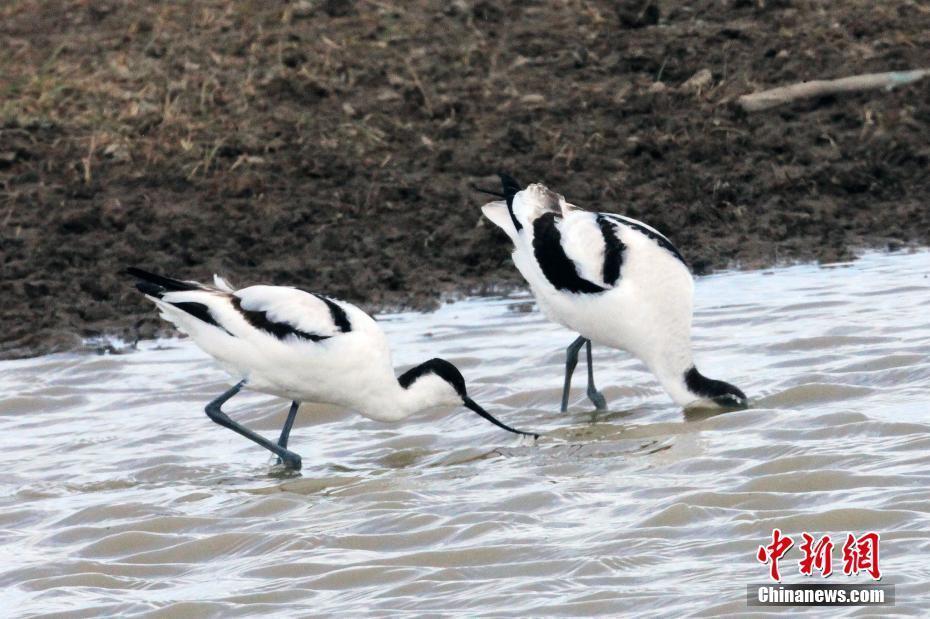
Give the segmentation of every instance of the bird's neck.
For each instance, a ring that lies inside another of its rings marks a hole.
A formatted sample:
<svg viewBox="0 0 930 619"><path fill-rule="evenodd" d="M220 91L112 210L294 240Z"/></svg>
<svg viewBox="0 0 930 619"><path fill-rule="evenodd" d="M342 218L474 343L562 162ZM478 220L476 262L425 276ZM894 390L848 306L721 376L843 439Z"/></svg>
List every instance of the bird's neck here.
<svg viewBox="0 0 930 619"><path fill-rule="evenodd" d="M667 365L659 369L651 368L669 395L676 404L683 407L707 405L712 406L712 398L727 391L731 386L726 383L709 378L700 373L689 357L688 363L680 362L673 365Z"/></svg>
<svg viewBox="0 0 930 619"><path fill-rule="evenodd" d="M381 393L370 399L369 403L360 412L365 416L380 421L392 422L402 420L420 411L443 405L453 404L457 402L447 395L448 386L439 379L432 376L427 376L421 378L405 388L395 381L393 385L389 386L386 393Z"/></svg>
<svg viewBox="0 0 930 619"><path fill-rule="evenodd" d="M674 402L678 405L684 407L701 398L692 389L686 380L689 370L694 368L693 360L690 347L651 358L643 358L646 364L656 377Z"/></svg>

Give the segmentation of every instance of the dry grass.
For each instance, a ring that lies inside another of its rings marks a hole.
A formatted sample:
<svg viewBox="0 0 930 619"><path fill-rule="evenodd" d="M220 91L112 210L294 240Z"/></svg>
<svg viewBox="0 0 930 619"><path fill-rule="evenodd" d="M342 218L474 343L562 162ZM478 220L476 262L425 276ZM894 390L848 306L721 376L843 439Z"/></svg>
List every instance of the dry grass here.
<svg viewBox="0 0 930 619"><path fill-rule="evenodd" d="M930 239L917 196L927 194L927 85L836 104L821 102L747 119L727 103L744 92L803 79L930 65L930 11L916 1L718 0L661 3L660 25L643 24L645 4L588 0L544 2L338 0L153 2L108 0L6 0L0 14L0 296L22 300L0 311L13 342L34 332L24 315L35 312L40 329L92 332L128 327L147 310L133 299L116 273L122 264L141 261L165 270L201 273L218 268L255 280L294 281L375 306L400 303L422 306L443 292L516 279L502 238L478 223L477 198L467 186L505 168L528 180L545 179L578 202L626 212L670 232L698 270L733 263L766 263L778 256L836 258L852 244L876 236ZM695 91L678 87L704 68L713 78Z"/></svg>

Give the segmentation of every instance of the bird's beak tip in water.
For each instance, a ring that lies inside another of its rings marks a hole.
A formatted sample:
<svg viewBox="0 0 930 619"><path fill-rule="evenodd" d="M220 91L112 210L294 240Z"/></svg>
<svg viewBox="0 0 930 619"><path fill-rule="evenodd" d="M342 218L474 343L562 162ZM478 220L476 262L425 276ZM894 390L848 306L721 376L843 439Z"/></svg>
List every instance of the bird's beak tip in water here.
<svg viewBox="0 0 930 619"><path fill-rule="evenodd" d="M748 398L734 402L720 402L710 401L705 404L691 405L683 408L683 412L686 420L694 422L701 421L720 415L743 411L752 408L752 403Z"/></svg>
<svg viewBox="0 0 930 619"><path fill-rule="evenodd" d="M524 436L529 436L533 437L534 441L539 439L539 434L517 430L499 421L470 398L464 395L463 400L464 407L465 406L493 424L503 429L516 434Z"/></svg>
<svg viewBox="0 0 930 619"><path fill-rule="evenodd" d="M718 399L716 402L720 408L729 412L744 410L751 408L751 401L746 397L733 397L735 398Z"/></svg>

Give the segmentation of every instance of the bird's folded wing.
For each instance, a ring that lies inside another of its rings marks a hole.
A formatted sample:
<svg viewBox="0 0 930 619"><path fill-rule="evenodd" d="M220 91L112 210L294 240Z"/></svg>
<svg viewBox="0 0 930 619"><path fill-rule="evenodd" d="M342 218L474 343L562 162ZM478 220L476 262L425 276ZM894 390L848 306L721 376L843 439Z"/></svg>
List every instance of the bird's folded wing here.
<svg viewBox="0 0 930 619"><path fill-rule="evenodd" d="M294 288L270 286L252 286L238 291L232 295L230 301L234 310L240 313L252 327L282 339L292 336L305 340L318 341L338 336L351 331L352 326L345 310L340 302L318 295Z"/></svg>
<svg viewBox="0 0 930 619"><path fill-rule="evenodd" d="M666 236L659 232L654 228L640 221L625 216L612 213L599 213L600 218L605 218L614 223L625 227L650 239L661 248L669 253L683 264L687 269L687 263L682 255Z"/></svg>
<svg viewBox="0 0 930 619"><path fill-rule="evenodd" d="M623 276L622 269L627 256L628 244L639 238L647 242L646 247L654 247L656 252L667 253L688 267L682 256L666 237L653 228L636 220L615 214L590 212L579 209L573 209L560 218L545 213L534 222L534 253L548 279L558 288L576 292L600 292L617 286Z"/></svg>
<svg viewBox="0 0 930 619"><path fill-rule="evenodd" d="M620 278L625 248L616 229L616 224L597 213L592 213L578 209L568 213L559 223L561 231L561 243L567 257L572 261L579 276L605 289L609 289L617 285Z"/></svg>

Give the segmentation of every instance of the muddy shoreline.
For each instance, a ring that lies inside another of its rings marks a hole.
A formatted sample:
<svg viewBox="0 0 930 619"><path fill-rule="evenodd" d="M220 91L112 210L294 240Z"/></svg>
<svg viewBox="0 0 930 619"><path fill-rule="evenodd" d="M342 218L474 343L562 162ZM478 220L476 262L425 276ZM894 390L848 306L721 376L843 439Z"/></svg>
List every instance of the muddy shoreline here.
<svg viewBox="0 0 930 619"><path fill-rule="evenodd" d="M262 282L299 285L359 303L368 309L433 307L440 297L520 286L504 235L479 219L483 199L469 184L493 184L496 170L507 170L525 182L542 180L580 205L638 217L671 237L698 274L728 267L750 268L795 261L848 259L855 248L930 244L930 79L895 90L805 101L749 115L731 103L741 94L797 81L930 66L930 11L915 2L860 3L781 0L607 3L460 2L376 3L357 1L235 3L45 2L14 0L0 9L0 358L80 348L85 338L115 336L131 341L169 332L120 271L131 264L198 280L220 271L238 285ZM688 80L706 68L712 77L697 86Z"/></svg>

